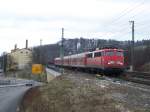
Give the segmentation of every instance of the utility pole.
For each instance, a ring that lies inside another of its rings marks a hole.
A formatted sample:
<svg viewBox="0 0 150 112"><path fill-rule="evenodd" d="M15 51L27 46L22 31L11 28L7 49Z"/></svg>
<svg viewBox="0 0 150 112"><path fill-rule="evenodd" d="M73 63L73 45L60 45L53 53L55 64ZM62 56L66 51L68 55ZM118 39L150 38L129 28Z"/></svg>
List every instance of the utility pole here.
<svg viewBox="0 0 150 112"><path fill-rule="evenodd" d="M6 54L7 53L3 52L3 73L7 72L6 71Z"/></svg>
<svg viewBox="0 0 150 112"><path fill-rule="evenodd" d="M3 52L3 74L5 70L5 54Z"/></svg>
<svg viewBox="0 0 150 112"><path fill-rule="evenodd" d="M39 56L39 63L42 64L42 39L40 39L40 43Z"/></svg>
<svg viewBox="0 0 150 112"><path fill-rule="evenodd" d="M64 28L62 28L62 32L61 43L60 53L61 61L61 74L63 74L63 67L64 55L64 44L63 46L64 42Z"/></svg>
<svg viewBox="0 0 150 112"><path fill-rule="evenodd" d="M40 39L40 46L42 46L42 39Z"/></svg>
<svg viewBox="0 0 150 112"><path fill-rule="evenodd" d="M135 70L134 69L134 21L129 21L132 25L132 39L131 43L132 41L131 45L132 43L131 48L131 71Z"/></svg>

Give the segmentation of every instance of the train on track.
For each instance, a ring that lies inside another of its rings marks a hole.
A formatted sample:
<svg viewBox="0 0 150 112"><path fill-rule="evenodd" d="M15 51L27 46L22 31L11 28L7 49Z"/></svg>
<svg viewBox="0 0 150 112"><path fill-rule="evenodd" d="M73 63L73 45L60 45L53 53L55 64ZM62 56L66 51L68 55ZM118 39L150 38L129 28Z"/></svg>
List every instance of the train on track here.
<svg viewBox="0 0 150 112"><path fill-rule="evenodd" d="M69 68L77 68L87 70L91 70L100 71L106 73L114 73L119 74L123 71L125 67L124 60L124 50L116 48L102 48L104 49L97 50L90 52L86 52L78 54L71 55L67 56L62 57L64 58L57 57L59 58L55 58L54 63L57 66L61 66Z"/></svg>

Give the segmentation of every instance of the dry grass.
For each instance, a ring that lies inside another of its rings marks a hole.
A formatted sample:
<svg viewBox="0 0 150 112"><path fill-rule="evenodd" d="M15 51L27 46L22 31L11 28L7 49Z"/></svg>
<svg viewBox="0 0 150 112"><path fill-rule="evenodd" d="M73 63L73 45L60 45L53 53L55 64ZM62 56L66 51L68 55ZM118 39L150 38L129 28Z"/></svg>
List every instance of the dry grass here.
<svg viewBox="0 0 150 112"><path fill-rule="evenodd" d="M137 101L136 103L137 96L135 96L135 91L125 87L117 85L118 86L108 85L105 87L102 86L106 84L104 83L101 84L103 85L97 84L99 81L98 82L93 79L88 79L82 76L77 76L77 74L75 75L66 75L60 76L55 79L50 83L42 87L32 89L26 94L22 103L21 110L20 112L150 112L149 110L150 110L149 108L145 108L141 106L136 106ZM126 95L130 93L129 98L123 97L122 99L122 95ZM135 100L135 102L130 103L130 100ZM117 97L117 99L115 98L113 97ZM131 104L134 103L136 104Z"/></svg>
<svg viewBox="0 0 150 112"><path fill-rule="evenodd" d="M143 65L139 68L137 69L144 72L150 72L150 63L147 63Z"/></svg>
<svg viewBox="0 0 150 112"><path fill-rule="evenodd" d="M64 76L61 76L54 80L46 86L40 88L36 88L30 91L25 97L26 100L23 101L22 109L21 107L22 112L120 112L119 108L117 106L119 103L110 98L105 97L104 91L98 91L95 87L84 85L79 86L68 79Z"/></svg>

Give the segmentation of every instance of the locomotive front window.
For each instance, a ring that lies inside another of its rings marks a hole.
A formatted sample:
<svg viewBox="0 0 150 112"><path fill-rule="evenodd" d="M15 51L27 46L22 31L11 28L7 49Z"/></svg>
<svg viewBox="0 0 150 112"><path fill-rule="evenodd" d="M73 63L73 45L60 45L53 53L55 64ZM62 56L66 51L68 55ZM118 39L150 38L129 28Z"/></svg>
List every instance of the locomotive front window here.
<svg viewBox="0 0 150 112"><path fill-rule="evenodd" d="M123 56L123 52L119 51L117 51L116 54L118 56Z"/></svg>
<svg viewBox="0 0 150 112"><path fill-rule="evenodd" d="M115 54L115 52L113 51L109 51L104 54L107 56L114 56Z"/></svg>

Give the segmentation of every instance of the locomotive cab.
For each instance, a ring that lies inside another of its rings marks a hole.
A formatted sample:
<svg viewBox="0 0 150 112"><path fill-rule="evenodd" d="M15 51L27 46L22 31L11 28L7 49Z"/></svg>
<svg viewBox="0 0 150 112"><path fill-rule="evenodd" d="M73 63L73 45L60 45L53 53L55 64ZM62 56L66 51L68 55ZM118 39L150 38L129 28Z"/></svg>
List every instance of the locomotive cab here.
<svg viewBox="0 0 150 112"><path fill-rule="evenodd" d="M104 51L104 55L105 55L103 59L104 61L104 69L111 70L121 70L121 72L124 68L124 57L123 50L115 49L107 49Z"/></svg>

